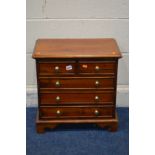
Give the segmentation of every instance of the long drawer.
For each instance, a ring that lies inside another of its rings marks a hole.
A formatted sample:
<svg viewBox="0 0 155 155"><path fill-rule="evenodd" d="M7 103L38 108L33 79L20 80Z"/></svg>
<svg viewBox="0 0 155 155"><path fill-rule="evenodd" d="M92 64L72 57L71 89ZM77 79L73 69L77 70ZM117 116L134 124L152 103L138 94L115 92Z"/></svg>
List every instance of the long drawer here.
<svg viewBox="0 0 155 155"><path fill-rule="evenodd" d="M114 91L110 91L96 92L95 91L89 92L84 92L80 91L74 92L71 91L67 92L62 92L58 91L60 92L50 93L40 93L40 105L59 105L76 104L109 104L113 104L114 98Z"/></svg>
<svg viewBox="0 0 155 155"><path fill-rule="evenodd" d="M113 78L107 78L103 77L101 78L97 77L93 78L80 77L79 79L79 77L65 78L56 78L44 77L40 77L39 80L39 84L40 88L53 88L57 89L58 87L58 89L63 88L75 88L73 89L80 88L98 88L113 89L115 85L115 79Z"/></svg>
<svg viewBox="0 0 155 155"><path fill-rule="evenodd" d="M68 119L75 118L100 118L98 117L108 118L106 117L111 118L113 116L113 112L114 108L113 106L74 106L62 107L56 106L54 107L40 107L40 118L45 119L65 119L70 118Z"/></svg>

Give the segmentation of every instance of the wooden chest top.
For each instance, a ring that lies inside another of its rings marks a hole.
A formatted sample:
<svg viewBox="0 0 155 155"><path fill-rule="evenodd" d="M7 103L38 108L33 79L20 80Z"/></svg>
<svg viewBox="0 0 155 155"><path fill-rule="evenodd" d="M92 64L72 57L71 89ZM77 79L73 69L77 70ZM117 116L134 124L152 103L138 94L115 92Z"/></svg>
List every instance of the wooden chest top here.
<svg viewBox="0 0 155 155"><path fill-rule="evenodd" d="M122 57L119 49L115 40L110 38L106 38L108 39L38 39L35 46L33 55L32 57L36 59L43 58L106 58L110 57L109 58L113 57L114 58L118 58Z"/></svg>

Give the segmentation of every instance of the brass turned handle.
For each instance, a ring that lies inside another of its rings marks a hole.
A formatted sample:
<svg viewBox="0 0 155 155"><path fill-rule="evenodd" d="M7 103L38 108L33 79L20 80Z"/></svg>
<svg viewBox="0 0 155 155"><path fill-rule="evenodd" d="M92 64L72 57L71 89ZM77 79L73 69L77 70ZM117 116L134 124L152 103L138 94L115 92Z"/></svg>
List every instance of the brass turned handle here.
<svg viewBox="0 0 155 155"><path fill-rule="evenodd" d="M99 115L99 111L97 110L95 110L94 113L97 117Z"/></svg>
<svg viewBox="0 0 155 155"><path fill-rule="evenodd" d="M99 100L99 96L95 96L95 100L98 101Z"/></svg>
<svg viewBox="0 0 155 155"><path fill-rule="evenodd" d="M59 110L57 110L56 113L59 117L61 115L61 111Z"/></svg>
<svg viewBox="0 0 155 155"><path fill-rule="evenodd" d="M59 70L59 66L55 66L55 71L58 72Z"/></svg>
<svg viewBox="0 0 155 155"><path fill-rule="evenodd" d="M58 81L55 82L56 87L59 87L60 86L60 82Z"/></svg>
<svg viewBox="0 0 155 155"><path fill-rule="evenodd" d="M95 81L95 85L98 86L99 86L99 81Z"/></svg>
<svg viewBox="0 0 155 155"><path fill-rule="evenodd" d="M60 101L60 96L57 96L56 99L56 101Z"/></svg>
<svg viewBox="0 0 155 155"><path fill-rule="evenodd" d="M100 70L99 66L95 66L95 70L98 71Z"/></svg>

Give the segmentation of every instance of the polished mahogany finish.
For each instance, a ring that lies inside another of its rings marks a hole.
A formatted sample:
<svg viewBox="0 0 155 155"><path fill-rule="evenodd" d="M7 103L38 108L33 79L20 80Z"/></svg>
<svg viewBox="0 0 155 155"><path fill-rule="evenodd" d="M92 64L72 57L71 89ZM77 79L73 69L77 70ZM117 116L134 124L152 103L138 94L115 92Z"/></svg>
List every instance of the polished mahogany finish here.
<svg viewBox="0 0 155 155"><path fill-rule="evenodd" d="M108 127L109 131L117 131L118 121L116 110L116 100L117 78L117 73L118 59L121 58L121 54L115 40L110 38L108 39L38 39L34 49L33 58L36 59L37 80L38 88L38 111L36 123L36 128L38 133L41 133L45 131L45 128L53 128L57 125L61 123L95 123L102 127Z"/></svg>
<svg viewBox="0 0 155 155"><path fill-rule="evenodd" d="M59 106L45 107L41 107L40 110L40 117L43 119L66 119L87 118L112 118L113 108L113 106L101 106L95 105L97 106Z"/></svg>
<svg viewBox="0 0 155 155"><path fill-rule="evenodd" d="M66 91L60 92L61 91L51 92L52 93L48 92L40 93L40 104L43 105L77 105L75 104L79 105L82 104L80 105L86 104L91 105L89 104L96 105L100 104L107 105L112 105L113 103L114 93L115 95L114 91L91 91L79 91L73 92L72 90L67 92Z"/></svg>
<svg viewBox="0 0 155 155"><path fill-rule="evenodd" d="M107 74L114 75L114 71L116 66L115 61L96 61L90 62L92 61L88 62L90 61L80 61L79 64L80 71L78 72L81 74L87 73L88 74L96 74L94 75L103 74Z"/></svg>
<svg viewBox="0 0 155 155"><path fill-rule="evenodd" d="M59 62L41 62L38 64L39 74L41 76L45 76L50 75L50 76L54 75L53 76L61 74L61 75L66 74L66 75L75 74L75 63L71 61L67 62L63 61L65 62L61 62L61 61ZM66 70L66 66L69 66L70 65L72 66L72 70Z"/></svg>
<svg viewBox="0 0 155 155"><path fill-rule="evenodd" d="M104 39L38 39L36 43L33 55L33 58L115 58L120 58L121 56L119 49L115 40L110 38L106 38Z"/></svg>
<svg viewBox="0 0 155 155"><path fill-rule="evenodd" d="M71 89L83 88L88 89L86 88L93 89L114 89L115 85L114 87L115 79L112 77L103 77L105 78L99 77L88 78L80 77L71 77L73 78L67 77L63 78L57 77L52 78L46 77L40 77L39 80L40 86L41 88L56 89L73 88Z"/></svg>

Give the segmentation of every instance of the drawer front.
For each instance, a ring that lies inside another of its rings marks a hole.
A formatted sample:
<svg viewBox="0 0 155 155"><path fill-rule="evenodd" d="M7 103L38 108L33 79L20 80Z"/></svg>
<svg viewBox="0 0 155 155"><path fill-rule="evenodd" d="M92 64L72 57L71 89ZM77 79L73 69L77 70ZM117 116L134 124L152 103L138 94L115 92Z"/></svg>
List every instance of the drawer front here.
<svg viewBox="0 0 155 155"><path fill-rule="evenodd" d="M87 62L80 61L79 64L79 72L82 74L89 74L87 73L94 74L112 74L112 76L115 72L116 65L115 61L109 61L111 62L107 61L108 62L104 61L106 62L101 61L103 62L95 61L91 62L87 61Z"/></svg>
<svg viewBox="0 0 155 155"><path fill-rule="evenodd" d="M40 89L41 88L50 88L48 89L53 88L76 88L74 89L79 88L102 88L109 89L107 88L113 89L114 87L115 82L114 78L39 78Z"/></svg>
<svg viewBox="0 0 155 155"><path fill-rule="evenodd" d="M40 104L43 105L52 105L56 104L60 105L69 104L113 104L114 96L114 92L112 91L107 92L109 91L100 93L102 92L96 93L98 92L86 93L78 93L80 92L74 93L60 93L62 92L56 93L41 93L40 96Z"/></svg>
<svg viewBox="0 0 155 155"><path fill-rule="evenodd" d="M47 62L42 62L38 63L38 67L39 75L52 75L67 74L74 74L75 72L75 65L74 61L70 61L72 62L57 62L51 63L53 62L49 62L45 63Z"/></svg>
<svg viewBox="0 0 155 155"><path fill-rule="evenodd" d="M93 107L91 106L87 106L85 107L41 107L40 110L40 117L43 118L47 118L45 119L50 118L48 119L57 118L57 119L64 118L79 118L86 117L84 118L88 117L87 118L93 117L91 118L100 117L112 117L113 115L113 113L114 107L108 106L110 107L100 106Z"/></svg>

